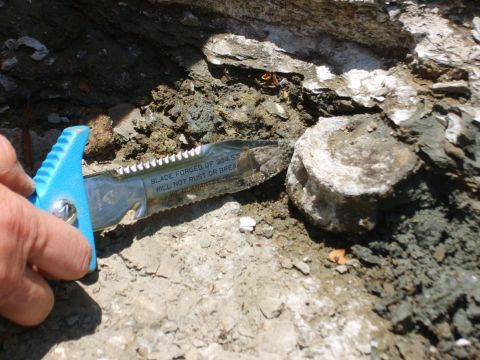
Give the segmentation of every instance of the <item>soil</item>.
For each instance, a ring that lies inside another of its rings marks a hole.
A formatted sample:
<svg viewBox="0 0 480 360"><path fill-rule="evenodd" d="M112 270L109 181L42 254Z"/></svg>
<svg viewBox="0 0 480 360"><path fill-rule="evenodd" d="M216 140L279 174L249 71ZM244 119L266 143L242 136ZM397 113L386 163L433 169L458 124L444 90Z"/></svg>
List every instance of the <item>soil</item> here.
<svg viewBox="0 0 480 360"><path fill-rule="evenodd" d="M22 328L3 320L0 324L0 358L10 359L255 359L313 358L324 359L439 359L480 357L480 251L478 245L480 210L478 195L457 176L449 176L426 155L417 150L424 164L386 205L378 226L370 233L356 237L329 234L310 226L289 200L285 190L285 172L253 189L152 216L131 225L124 225L96 234L99 270L78 282L52 282L56 298L55 310L43 324L34 328ZM203 144L233 138L258 139L297 139L318 117L382 111L377 108L368 110L348 97L341 98L328 91L314 96L301 86L301 75L277 74L286 81L280 87L264 70L209 64L199 49L209 29L202 34L186 25L168 21L169 17L182 17L189 7L163 5L161 9L165 30L159 35L149 30L141 12L152 12L151 5L142 1L127 2L139 8L127 22L120 2L108 19L103 11L113 3L101 1L97 9L89 1L66 1L0 2L0 43L27 35L45 43L50 53L41 62L31 58L33 50L24 46L14 50L2 47L0 60L16 57L19 64L2 73L17 84L9 92L0 87L0 130L12 140L24 165L33 175L61 129L70 125L87 124L93 131L85 156L85 173L167 155ZM327 260L333 249L346 249L346 267ZM239 223L242 216L250 216L257 222L253 232L241 233ZM27 128L32 137L31 151L21 145ZM413 135L399 132L397 137L411 145Z"/></svg>

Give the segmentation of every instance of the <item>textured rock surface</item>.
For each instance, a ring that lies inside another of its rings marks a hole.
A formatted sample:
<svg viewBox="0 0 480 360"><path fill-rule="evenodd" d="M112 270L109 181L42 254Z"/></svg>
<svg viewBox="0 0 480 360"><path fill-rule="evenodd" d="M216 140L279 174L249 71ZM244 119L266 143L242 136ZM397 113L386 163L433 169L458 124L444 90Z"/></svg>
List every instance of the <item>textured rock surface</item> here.
<svg viewBox="0 0 480 360"><path fill-rule="evenodd" d="M416 157L407 146L396 141L390 135L391 130L378 116L363 116L320 118L317 125L307 130L297 142L292 160L287 176L287 190L294 204L302 210L313 224L330 231L359 233L371 230L376 225L381 199L391 193L397 183L409 176L415 167Z"/></svg>

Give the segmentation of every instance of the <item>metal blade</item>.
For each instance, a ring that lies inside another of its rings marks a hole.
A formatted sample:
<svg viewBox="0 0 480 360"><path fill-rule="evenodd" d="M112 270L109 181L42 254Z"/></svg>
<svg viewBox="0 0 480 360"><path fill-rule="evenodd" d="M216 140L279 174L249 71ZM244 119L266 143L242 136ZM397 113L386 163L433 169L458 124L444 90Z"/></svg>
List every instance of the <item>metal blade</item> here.
<svg viewBox="0 0 480 360"><path fill-rule="evenodd" d="M212 144L204 145L191 150L167 157L84 177L94 231L118 224L128 215L130 221L146 217L152 214L227 193L234 193L255 186L279 173L287 167L293 151L293 144L288 141L258 141L233 140Z"/></svg>

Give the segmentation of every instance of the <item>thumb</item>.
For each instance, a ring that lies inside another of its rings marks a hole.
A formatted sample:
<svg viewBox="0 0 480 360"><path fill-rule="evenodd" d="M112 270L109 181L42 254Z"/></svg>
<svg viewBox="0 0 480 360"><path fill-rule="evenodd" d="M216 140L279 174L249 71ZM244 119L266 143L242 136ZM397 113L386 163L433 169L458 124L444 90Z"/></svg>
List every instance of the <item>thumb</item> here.
<svg viewBox="0 0 480 360"><path fill-rule="evenodd" d="M2 135L0 135L0 182L21 195L26 196L30 195L34 190L34 181L27 175L17 159L17 157L14 149L10 142Z"/></svg>

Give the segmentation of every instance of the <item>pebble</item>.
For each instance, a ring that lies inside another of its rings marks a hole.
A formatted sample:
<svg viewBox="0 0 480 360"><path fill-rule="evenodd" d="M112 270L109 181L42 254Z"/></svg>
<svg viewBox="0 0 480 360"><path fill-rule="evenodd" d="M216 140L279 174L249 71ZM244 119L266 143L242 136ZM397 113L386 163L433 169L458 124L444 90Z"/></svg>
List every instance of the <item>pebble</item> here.
<svg viewBox="0 0 480 360"><path fill-rule="evenodd" d="M291 260L288 258L284 258L281 260L281 264L282 268L287 269L291 269L293 268L293 264Z"/></svg>
<svg viewBox="0 0 480 360"><path fill-rule="evenodd" d="M439 263L440 263L444 260L446 252L445 246L442 243L435 248L433 255L434 259Z"/></svg>
<svg viewBox="0 0 480 360"><path fill-rule="evenodd" d="M464 338L459 338L459 339L455 341L455 345L461 347L466 347L471 345L471 342L468 340Z"/></svg>
<svg viewBox="0 0 480 360"><path fill-rule="evenodd" d="M10 70L18 64L18 60L17 57L13 57L3 61L1 64L1 70L4 71L8 71Z"/></svg>
<svg viewBox="0 0 480 360"><path fill-rule="evenodd" d="M309 265L302 261L295 261L293 264L293 266L305 275L309 275L310 273L310 269Z"/></svg>
<svg viewBox="0 0 480 360"><path fill-rule="evenodd" d="M347 273L348 271L348 267L345 265L340 265L336 267L335 268L335 269L338 273L343 274Z"/></svg>
<svg viewBox="0 0 480 360"><path fill-rule="evenodd" d="M239 228L240 232L245 233L249 232L253 232L254 229L256 225L256 220L251 217L241 217L240 220L240 224Z"/></svg>
<svg viewBox="0 0 480 360"><path fill-rule="evenodd" d="M18 47L19 46L16 39L10 38L11 39L7 39L4 43L5 47L9 50L16 50Z"/></svg>
<svg viewBox="0 0 480 360"><path fill-rule="evenodd" d="M50 123L55 124L59 124L63 122L68 123L70 120L66 117L61 116L56 113L52 113L48 115L47 120Z"/></svg>
<svg viewBox="0 0 480 360"><path fill-rule="evenodd" d="M172 321L168 321L164 324L163 329L164 333L169 334L167 333L172 333L176 331L177 331L178 327L176 323Z"/></svg>
<svg viewBox="0 0 480 360"><path fill-rule="evenodd" d="M22 45L26 46L35 50L36 51L32 54L31 58L36 61L41 61L47 57L49 52L46 46L35 38L28 36L23 36L18 39L17 42L18 45Z"/></svg>
<svg viewBox="0 0 480 360"><path fill-rule="evenodd" d="M209 238L205 238L205 237L200 240L200 244L201 248L206 248L210 247L211 243L211 240Z"/></svg>
<svg viewBox="0 0 480 360"><path fill-rule="evenodd" d="M472 21L472 27L473 25L472 34L473 38L479 43L480 43L480 17L474 17Z"/></svg>

